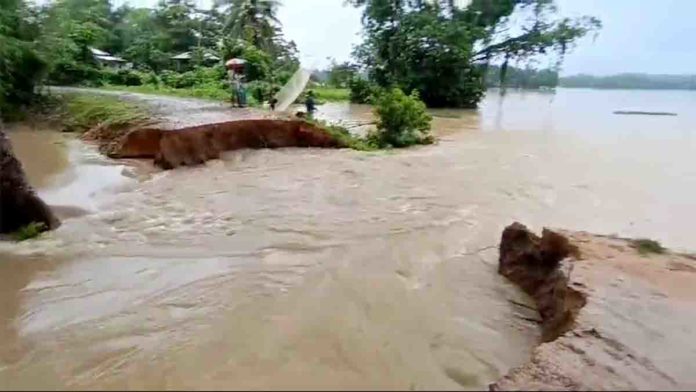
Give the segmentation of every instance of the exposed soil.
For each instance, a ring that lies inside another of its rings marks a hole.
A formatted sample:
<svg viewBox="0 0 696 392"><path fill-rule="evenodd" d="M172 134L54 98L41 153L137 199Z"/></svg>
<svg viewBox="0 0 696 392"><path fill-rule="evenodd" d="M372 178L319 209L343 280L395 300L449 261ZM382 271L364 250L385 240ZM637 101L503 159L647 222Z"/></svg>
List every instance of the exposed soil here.
<svg viewBox="0 0 696 392"><path fill-rule="evenodd" d="M150 128L138 128L125 133L114 133L115 139L91 136L92 132L88 132L87 137L100 141L102 152L113 158L154 158L156 164L165 169L201 164L212 159L219 159L221 152L247 148L313 147L332 148L340 147L339 143L327 132L309 123L299 120L255 119L209 124L173 130ZM104 134L101 129L95 131Z"/></svg>
<svg viewBox="0 0 696 392"><path fill-rule="evenodd" d="M41 200L28 182L22 165L15 155L10 142L1 127L0 130L0 233L10 233L32 223L42 223L46 229L53 229L59 226L60 222L54 215L48 206Z"/></svg>
<svg viewBox="0 0 696 392"><path fill-rule="evenodd" d="M696 387L693 362L689 358L696 356L696 340L692 323L696 314L696 264L692 256L675 254L640 255L631 240L599 236L583 233L544 231L541 239L517 223L505 229L501 243L500 272L521 287L535 299L542 321L542 329L545 342L537 347L528 363L515 369L491 386L491 390L604 390L627 389L692 389Z"/></svg>

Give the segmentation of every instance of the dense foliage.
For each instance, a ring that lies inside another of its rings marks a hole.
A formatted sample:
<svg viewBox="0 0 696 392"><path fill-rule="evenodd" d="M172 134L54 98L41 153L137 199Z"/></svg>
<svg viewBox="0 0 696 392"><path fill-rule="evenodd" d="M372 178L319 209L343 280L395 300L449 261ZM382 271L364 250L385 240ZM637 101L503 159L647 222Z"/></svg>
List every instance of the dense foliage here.
<svg viewBox="0 0 696 392"><path fill-rule="evenodd" d="M363 78L355 77L350 79L348 85L350 89L350 101L354 103L358 103L362 104L371 103L375 95L378 91L378 87L374 84L368 80Z"/></svg>
<svg viewBox="0 0 696 392"><path fill-rule="evenodd" d="M0 118L8 118L16 114L17 107L31 103L34 97L34 90L44 70L45 63L39 56L34 43L36 31L32 21L31 11L19 0L0 0Z"/></svg>
<svg viewBox="0 0 696 392"><path fill-rule="evenodd" d="M474 107L484 94L484 77L487 65L495 61L501 62L501 79L505 79L509 61L530 58L555 52L559 54L559 63L577 39L599 28L601 22L591 17L554 19L556 8L553 0L473 0L464 8L457 7L453 0L348 0L352 5L364 7L363 22L365 30L365 41L355 50L355 55L369 71L371 79L382 87L397 86L407 91L417 90L428 106Z"/></svg>
<svg viewBox="0 0 696 392"><path fill-rule="evenodd" d="M416 144L427 144L433 142L430 133L432 117L427 114L425 105L420 99L416 90L409 96L396 87L381 92L374 97L374 113L378 120L377 125L377 131L369 136L379 147L403 147Z"/></svg>
<svg viewBox="0 0 696 392"><path fill-rule="evenodd" d="M218 2L209 10L197 9L193 0L162 0L153 8L134 8L128 5L114 9L112 0L54 0L38 6L26 0L0 0L0 110L10 114L9 102L16 106L31 103L37 83L97 86L111 85L135 87L146 86L153 89L191 89L196 95L218 98L229 97L229 87L222 61L234 57L241 57L247 60L246 75L251 95L259 100L268 99L268 95L288 80L299 64L295 44L284 39L276 14L280 2L271 0L231 0ZM128 69L118 69L100 64L93 52L94 48L126 60ZM189 59L177 60L172 58L188 52Z"/></svg>

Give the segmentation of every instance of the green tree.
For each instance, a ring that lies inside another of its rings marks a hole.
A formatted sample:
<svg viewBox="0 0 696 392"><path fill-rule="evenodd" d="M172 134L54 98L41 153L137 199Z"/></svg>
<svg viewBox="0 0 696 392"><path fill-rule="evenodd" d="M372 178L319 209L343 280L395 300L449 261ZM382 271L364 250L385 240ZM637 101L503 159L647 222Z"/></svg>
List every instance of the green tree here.
<svg viewBox="0 0 696 392"><path fill-rule="evenodd" d="M199 25L194 18L195 10L194 3L190 0L161 0L154 12L154 16L157 28L157 34L155 38L158 49L168 53L179 53L188 51L199 43L198 38L195 33L196 29Z"/></svg>
<svg viewBox="0 0 696 392"><path fill-rule="evenodd" d="M328 84L335 87L342 88L348 87L351 80L357 75L358 69L356 65L346 62L338 64L333 59L328 71Z"/></svg>
<svg viewBox="0 0 696 392"><path fill-rule="evenodd" d="M553 0L472 0L465 8L458 8L455 1L393 0L348 0L352 5L364 7L363 20L366 39L355 51L355 56L368 68L371 78L381 86L398 86L408 91L417 90L429 106L474 107L484 94L484 77L487 65L492 62L501 62L501 79L505 78L509 61L525 59L554 52L558 54L559 63L577 39L599 28L601 23L593 17L555 19L556 8Z"/></svg>
<svg viewBox="0 0 696 392"><path fill-rule="evenodd" d="M58 0L48 5L42 12L43 16L43 27L40 42L40 47L49 64L49 80L54 83L65 84L71 84L86 80L99 80L98 66L91 52L90 47L103 47L108 42L112 26L110 18L110 4L108 0Z"/></svg>
<svg viewBox="0 0 696 392"><path fill-rule="evenodd" d="M229 15L226 25L226 32L233 38L242 39L251 43L258 48L265 50L271 50L274 45L274 41L278 33L280 23L276 16L278 8L280 4L279 0L221 0L217 3L229 10Z"/></svg>
<svg viewBox="0 0 696 392"><path fill-rule="evenodd" d="M36 37L37 28L31 20L35 20L32 9L20 0L0 0L0 118L7 118L15 114L17 106L29 104L33 100L35 85L39 83L44 71L45 64L36 51L34 41Z"/></svg>

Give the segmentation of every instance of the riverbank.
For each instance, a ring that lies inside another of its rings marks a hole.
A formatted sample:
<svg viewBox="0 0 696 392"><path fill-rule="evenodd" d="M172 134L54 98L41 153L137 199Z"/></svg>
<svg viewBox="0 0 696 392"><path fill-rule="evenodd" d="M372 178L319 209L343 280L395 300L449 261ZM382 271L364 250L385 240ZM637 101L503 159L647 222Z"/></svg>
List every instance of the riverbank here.
<svg viewBox="0 0 696 392"><path fill-rule="evenodd" d="M9 130L10 137L24 142L18 157L31 168L40 196L51 206L84 207L83 214L64 216L62 228L25 243L0 242L0 318L8 321L0 326L0 384L10 389L226 389L405 389L482 390L529 361L540 340L539 317L533 302L498 272L498 243L502 229L516 219L536 229L547 226L632 237L654 238L673 250L694 251L695 179L693 121L687 95L640 96L561 90L557 94L509 93L504 100L489 95L479 111L451 110L438 112L432 124L440 142L431 146L374 153L340 150L286 148L230 151L200 166L160 172L149 161L110 160L69 133L41 138L25 129ZM603 289L621 311L606 316L626 334L665 334L684 325L673 321L646 288L630 298L633 278L622 272L621 291L603 286L592 295L602 299ZM191 125L211 119L225 121L225 106L214 102L143 96L165 122ZM369 105L330 104L320 107L316 117L362 123L373 121ZM644 118L613 116L608 100L641 109L662 102L684 116ZM665 348L655 348L657 367L671 361ZM675 370L691 362L676 359ZM598 266L609 278L619 276Z"/></svg>
<svg viewBox="0 0 696 392"><path fill-rule="evenodd" d="M181 88L177 89L164 86L159 86L147 84L138 86L107 85L100 87L100 89L112 91L132 92L144 94L169 96L183 98L193 98L204 99L221 102L229 102L231 98L231 94L229 89L217 88ZM348 102L350 99L350 91L346 89L318 86L310 88L314 93L318 104L329 102ZM252 96L248 97L250 106L255 107L263 106L264 102L257 102Z"/></svg>
<svg viewBox="0 0 696 392"><path fill-rule="evenodd" d="M226 105L204 101L95 89L85 89L54 87L53 92L59 118L63 129L80 133L85 140L96 142L101 152L112 158L144 158L151 159L162 168L170 169L185 165L196 165L219 157L222 152L243 148L320 147L325 148L351 148L361 150L375 149L367 141L338 126L296 117L283 113L270 112L252 108L233 108Z"/></svg>
<svg viewBox="0 0 696 392"><path fill-rule="evenodd" d="M696 333L693 328L693 321L696 316L696 256L670 252L657 246L646 247L650 242L595 235L583 232L545 231L541 240L521 225L512 225L504 233L500 248L500 272L525 289L535 300L542 319L545 342L535 349L529 362L513 371L491 386L491 390L633 390L666 389L690 390L696 388L696 377L691 359L696 355Z"/></svg>

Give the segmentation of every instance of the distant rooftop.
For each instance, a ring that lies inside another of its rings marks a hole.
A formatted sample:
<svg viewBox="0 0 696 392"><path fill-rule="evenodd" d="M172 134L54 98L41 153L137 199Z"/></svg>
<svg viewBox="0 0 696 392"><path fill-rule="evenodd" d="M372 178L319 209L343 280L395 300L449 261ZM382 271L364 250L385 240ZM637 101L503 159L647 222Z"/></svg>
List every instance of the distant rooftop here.
<svg viewBox="0 0 696 392"><path fill-rule="evenodd" d="M170 57L174 60L189 60L193 57L191 52L185 52L172 57ZM206 60L216 61L219 61L220 59L219 57L211 53L205 53L202 57Z"/></svg>
<svg viewBox="0 0 696 392"><path fill-rule="evenodd" d="M109 53L95 48L90 47L89 49L96 59L109 62L126 62L126 60L119 57L113 56Z"/></svg>

